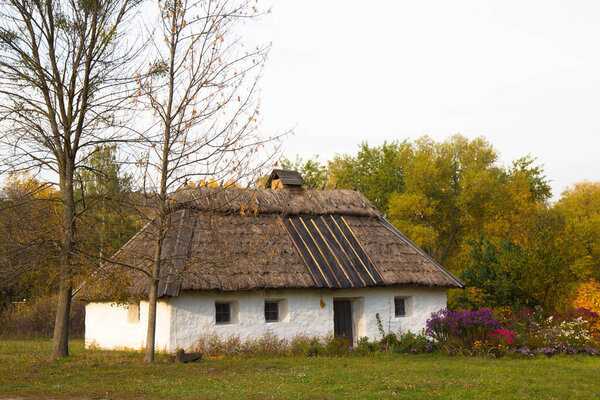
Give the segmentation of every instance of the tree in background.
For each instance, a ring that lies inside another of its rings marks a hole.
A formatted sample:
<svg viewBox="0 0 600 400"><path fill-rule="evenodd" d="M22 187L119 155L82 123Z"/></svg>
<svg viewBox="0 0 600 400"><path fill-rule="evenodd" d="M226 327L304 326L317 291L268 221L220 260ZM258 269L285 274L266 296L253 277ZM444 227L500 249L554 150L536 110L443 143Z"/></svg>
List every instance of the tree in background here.
<svg viewBox="0 0 600 400"><path fill-rule="evenodd" d="M575 237L575 243L572 251L577 258L571 267L576 275L581 278L600 278L600 182L581 182L570 187L564 192L555 207L556 211L565 219L567 230Z"/></svg>
<svg viewBox="0 0 600 400"><path fill-rule="evenodd" d="M139 194L135 193L133 187L133 176L125 172L122 163L117 158L117 144L98 146L90 151L85 157L84 167L77 176L77 189L76 196L81 216L79 227L82 242L78 252L88 259L87 265L92 269L86 273L93 273L98 265L104 263L115 253L132 237L139 228L145 216L138 214L148 212L142 208L133 207L139 200Z"/></svg>
<svg viewBox="0 0 600 400"><path fill-rule="evenodd" d="M27 175L12 175L0 193L0 299L2 306L8 306L11 302L29 300L36 297L50 294L57 278L56 273L59 260L57 251L58 241L57 228L60 222L57 216L59 209L59 195L52 186Z"/></svg>
<svg viewBox="0 0 600 400"><path fill-rule="evenodd" d="M324 167L315 156L304 163L299 157L294 164L284 159L281 165L297 169L309 177L309 185L318 188L358 189L383 212L392 223L439 262L454 272L458 272L470 258L470 250L466 241L484 231L497 243L506 235L524 237L524 231L519 233L523 226L530 226L540 210L544 208L550 195L550 187L541 167L535 164L535 159L527 156L517 160L508 168L498 166L498 155L490 143L483 138L469 139L460 135L456 135L442 142L437 142L426 136L413 141L393 142L373 147L364 142L356 155L337 155ZM313 180L321 185L314 185Z"/></svg>
<svg viewBox="0 0 600 400"><path fill-rule="evenodd" d="M498 307L504 304L514 308L524 305L567 306L564 300L571 296L576 276L572 273L594 253L594 247L584 245L583 237L590 241L589 229L593 229L595 214L589 192L586 196L588 208L576 206L582 215L567 209L567 200L561 200L561 214L548 203L551 193L549 182L541 165L530 155L519 158L506 167L499 165L497 151L483 138L470 139L457 134L442 142L437 142L426 136L413 141L393 142L374 147L362 144L357 154L337 156L324 167L315 157L304 163L301 159L283 165L298 169L309 176L315 171L320 182L326 182L325 187L358 189L378 207L394 225L445 267L457 275L464 271L464 278L472 288L465 291L450 291L449 305ZM573 256L574 248L578 248L579 258ZM582 232L577 241L577 231Z"/></svg>
<svg viewBox="0 0 600 400"><path fill-rule="evenodd" d="M42 182L28 175L12 175L0 192L0 318L5 326L0 327L0 334L30 337L42 336L46 337L55 324L50 313L56 311L56 287L58 280L59 257L60 195L51 184ZM76 201L80 215L78 223L78 236L80 240L76 255L83 263L73 277L74 282L80 282L96 272L100 264L120 248L138 230L136 210L128 205L136 198L130 187L131 177L123 172L115 156L116 145L99 147L86 157L85 168L81 170L77 180ZM83 305L76 301L71 308L70 332L79 335L83 335Z"/></svg>
<svg viewBox="0 0 600 400"><path fill-rule="evenodd" d="M403 192L405 185L404 180L405 168L412 156L412 146L408 141L400 142L395 141L390 143L385 142L380 147L370 147L366 142L362 143L356 156L346 155L335 156L327 165L330 186L342 189L355 189L362 193L380 210L384 213L388 212L390 199L394 193Z"/></svg>
<svg viewBox="0 0 600 400"><path fill-rule="evenodd" d="M501 171L495 164L498 156L490 144L482 138L470 140L458 134L443 142L437 143L426 136L415 141L411 159L406 164L404 176L405 190L394 194L391 198L389 208L390 221L444 266L448 266L449 259L457 253L463 239L472 232L481 228L488 215L488 211L500 182ZM450 269L456 267L451 264Z"/></svg>
<svg viewBox="0 0 600 400"><path fill-rule="evenodd" d="M50 1L9 0L0 3L0 109L2 158L9 171L38 171L42 169L56 177L60 198L60 227L57 234L60 255L58 266L58 299L52 353L54 358L68 356L68 326L74 274L80 269L81 264L76 255L79 238L77 229L78 215L75 191L75 182L79 169L83 166L82 153L98 145L124 139L123 132L116 129L123 122L120 117L128 99L127 73L130 62L136 53L125 46L122 39L127 32L123 28L139 0L94 0L79 2L56 0Z"/></svg>
<svg viewBox="0 0 600 400"><path fill-rule="evenodd" d="M600 284L593 278L585 282L579 284L576 292L576 296L573 302L573 306L577 308L584 308L596 313L600 314ZM595 334L600 334L600 321L597 321L594 327Z"/></svg>
<svg viewBox="0 0 600 400"><path fill-rule="evenodd" d="M460 306L476 308L497 308L508 307L514 311L525 307L529 308L540 306L548 310L569 308L569 299L574 287L575 278L568 266L573 260L573 255L570 251L573 243L572 238L565 230L564 221L550 209L538 215L534 225L530 227L526 240L516 240L510 237L503 237L497 245L483 234L476 240L469 241L472 261L460 275L466 285L476 290L460 294L457 300Z"/></svg>

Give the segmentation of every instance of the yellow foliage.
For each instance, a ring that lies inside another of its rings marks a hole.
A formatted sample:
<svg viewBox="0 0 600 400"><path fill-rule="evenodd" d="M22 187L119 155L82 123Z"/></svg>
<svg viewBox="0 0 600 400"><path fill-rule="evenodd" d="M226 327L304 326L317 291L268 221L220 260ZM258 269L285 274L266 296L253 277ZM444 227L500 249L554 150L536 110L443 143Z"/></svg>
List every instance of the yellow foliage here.
<svg viewBox="0 0 600 400"><path fill-rule="evenodd" d="M600 283L591 278L588 282L580 284L577 290L576 298L573 303L573 306L577 308L585 308L594 312L600 314ZM592 328L594 334L600 334L600 321L598 321Z"/></svg>
<svg viewBox="0 0 600 400"><path fill-rule="evenodd" d="M235 181L231 180L230 181L221 183L211 178L207 180L201 180L199 184L200 187L206 186L207 187L215 187L232 188L236 187L241 189L241 185L237 184Z"/></svg>
<svg viewBox="0 0 600 400"><path fill-rule="evenodd" d="M5 188L18 190L25 194L37 199L50 199L58 197L58 193L51 184L37 180L37 179L27 173L15 173L9 175L6 183Z"/></svg>
<svg viewBox="0 0 600 400"><path fill-rule="evenodd" d="M576 240L576 247L572 250L578 259L572 266L572 270L579 277L594 276L597 266L600 261L600 182L582 182L574 185L563 192L562 196L556 207L557 212L565 219L568 231L571 232Z"/></svg>

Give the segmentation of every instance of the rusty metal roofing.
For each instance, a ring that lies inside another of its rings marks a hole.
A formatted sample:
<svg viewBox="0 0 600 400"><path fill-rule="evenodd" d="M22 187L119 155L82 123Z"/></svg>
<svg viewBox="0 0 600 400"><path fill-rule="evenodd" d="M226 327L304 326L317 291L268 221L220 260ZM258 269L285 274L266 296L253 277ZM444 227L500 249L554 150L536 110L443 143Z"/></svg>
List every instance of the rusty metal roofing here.
<svg viewBox="0 0 600 400"><path fill-rule="evenodd" d="M309 272L317 287L328 288L348 288L385 285L384 281L376 265L374 264L355 234L342 215L330 215L314 216L304 215L298 216L282 217L282 221Z"/></svg>

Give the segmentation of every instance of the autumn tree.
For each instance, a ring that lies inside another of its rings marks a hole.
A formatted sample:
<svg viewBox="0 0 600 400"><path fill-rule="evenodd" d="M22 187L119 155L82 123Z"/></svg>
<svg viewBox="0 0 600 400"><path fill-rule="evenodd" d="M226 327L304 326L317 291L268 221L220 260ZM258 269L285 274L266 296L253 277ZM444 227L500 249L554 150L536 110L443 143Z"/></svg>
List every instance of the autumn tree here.
<svg viewBox="0 0 600 400"><path fill-rule="evenodd" d="M55 280L55 273L58 262L58 253L56 249L58 220L55 215L58 208L58 195L51 185L40 181L30 175L11 175L7 182L0 192L0 302L8 304L13 301L26 299L30 300L35 297L47 295Z"/></svg>
<svg viewBox="0 0 600 400"><path fill-rule="evenodd" d="M508 307L515 311L521 308L540 306L548 310L556 309L563 310L571 306L569 299L574 287L574 276L569 267L573 259L572 249L573 239L565 230L564 220L552 210L546 210L537 216L535 224L528 227L530 231L525 240L516 240L510 237L503 237L498 244L494 244L483 234L476 240L471 240L472 261L462 273L461 278L466 285L476 289L475 296L461 295L458 302L463 306L500 308Z"/></svg>
<svg viewBox="0 0 600 400"><path fill-rule="evenodd" d="M404 177L406 165L411 159L412 144L407 141L400 142L394 141L389 143L385 142L380 146L369 146L367 142L362 143L356 156L348 155L336 155L328 164L328 173L331 186L341 189L354 189L360 191L384 213L388 211L390 199L394 193L400 193L404 191L405 187Z"/></svg>
<svg viewBox="0 0 600 400"><path fill-rule="evenodd" d="M556 211L565 219L569 232L574 235L576 241L572 251L576 258L571 268L580 278L600 278L600 182L581 182L570 187L562 193L561 197L555 206Z"/></svg>
<svg viewBox="0 0 600 400"><path fill-rule="evenodd" d="M44 171L58 186L60 197L60 227L58 231L59 262L58 271L58 300L52 351L55 358L68 356L68 325L74 275L80 267L75 255L79 241L77 228L79 216L75 192L76 177L82 165L82 152L101 144L125 140L124 131L117 129L123 121L121 117L128 97L127 73L130 69L129 63L137 53L125 45L123 39L127 32L123 28L128 22L140 0L94 0L79 2L56 0L51 1L7 0L0 3L0 121L3 164L13 171Z"/></svg>
<svg viewBox="0 0 600 400"><path fill-rule="evenodd" d="M234 30L243 22L256 18L260 14L253 1L158 1L158 21L153 33L153 52L155 58L146 72L138 75L139 102L153 117L153 126L147 130L142 139L149 149L147 156L140 164L145 167L144 189L152 198L155 206L150 223L154 233L154 252L151 256L152 269L146 273L150 280L148 321L145 361L150 362L154 360L157 293L160 281L165 279L162 273L164 263L163 244L172 226L173 192L187 183L204 181L238 183L257 175L265 157L257 162L260 148L274 139L258 135L257 126L259 112L256 94L256 86L267 52L267 47L247 46Z"/></svg>
<svg viewBox="0 0 600 400"><path fill-rule="evenodd" d="M416 140L413 146L411 158L406 164L404 175L405 190L395 194L390 198L389 211L390 221L426 251L440 263L446 265L449 258L456 253L463 238L480 228L487 215L487 211L498 185L501 169L496 166L497 154L491 145L484 138L470 140L460 135L456 135L440 144L427 137Z"/></svg>
<svg viewBox="0 0 600 400"><path fill-rule="evenodd" d="M78 253L88 260L86 264L91 270L87 274L93 273L96 267L105 262L129 240L141 226L144 216L139 213L145 211L133 206L139 199L139 194L135 192L132 174L125 171L124 165L118 157L116 144L97 146L84 155L83 167L76 177L76 198L81 216L79 223L81 243Z"/></svg>

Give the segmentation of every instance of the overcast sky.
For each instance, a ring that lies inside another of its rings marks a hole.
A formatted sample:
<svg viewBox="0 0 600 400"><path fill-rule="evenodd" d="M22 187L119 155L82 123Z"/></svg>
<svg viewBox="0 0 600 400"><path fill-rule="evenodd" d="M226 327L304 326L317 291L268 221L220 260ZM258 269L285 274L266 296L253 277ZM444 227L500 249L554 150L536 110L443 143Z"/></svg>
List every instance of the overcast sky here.
<svg viewBox="0 0 600 400"><path fill-rule="evenodd" d="M555 198L569 185L582 180L600 181L600 49L600 1L482 1L445 0L405 1L271 1L273 12L246 34L274 42L261 85L263 129L267 133L293 128L296 134L286 140L284 154L291 158L298 154L305 158L318 153L323 161L338 153L355 153L361 140L377 146L384 141L413 139L427 134L438 141L458 132L470 138L484 135L501 155L503 164L529 153L539 159L552 182Z"/></svg>

